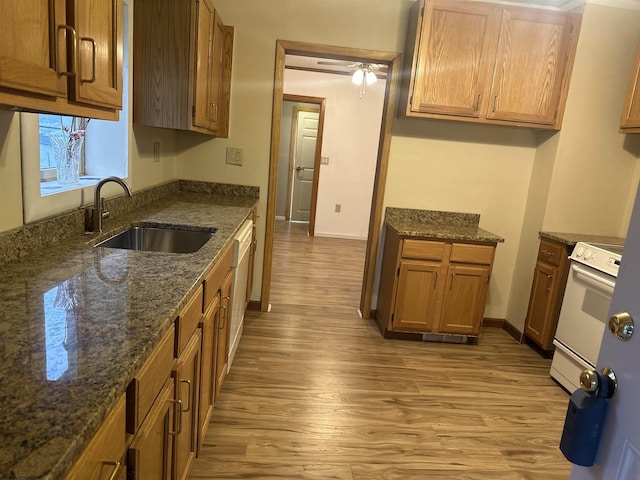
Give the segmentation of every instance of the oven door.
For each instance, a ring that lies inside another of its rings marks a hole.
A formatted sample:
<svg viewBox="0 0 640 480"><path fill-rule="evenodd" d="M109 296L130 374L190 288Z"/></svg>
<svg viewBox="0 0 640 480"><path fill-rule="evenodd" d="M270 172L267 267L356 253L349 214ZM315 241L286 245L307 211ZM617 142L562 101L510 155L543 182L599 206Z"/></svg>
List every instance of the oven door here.
<svg viewBox="0 0 640 480"><path fill-rule="evenodd" d="M595 365L597 360L615 284L615 278L579 263L572 261L555 337L558 341L591 364Z"/></svg>

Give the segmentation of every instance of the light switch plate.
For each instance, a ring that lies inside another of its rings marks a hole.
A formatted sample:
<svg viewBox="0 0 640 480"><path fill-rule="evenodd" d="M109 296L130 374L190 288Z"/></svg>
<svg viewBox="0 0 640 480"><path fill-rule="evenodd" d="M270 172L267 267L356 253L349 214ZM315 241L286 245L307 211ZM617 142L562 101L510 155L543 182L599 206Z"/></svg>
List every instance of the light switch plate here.
<svg viewBox="0 0 640 480"><path fill-rule="evenodd" d="M321 165L328 165L329 163L329 157L321 157Z"/></svg>
<svg viewBox="0 0 640 480"><path fill-rule="evenodd" d="M243 162L243 149L227 147L226 150L226 163L231 165L242 166Z"/></svg>

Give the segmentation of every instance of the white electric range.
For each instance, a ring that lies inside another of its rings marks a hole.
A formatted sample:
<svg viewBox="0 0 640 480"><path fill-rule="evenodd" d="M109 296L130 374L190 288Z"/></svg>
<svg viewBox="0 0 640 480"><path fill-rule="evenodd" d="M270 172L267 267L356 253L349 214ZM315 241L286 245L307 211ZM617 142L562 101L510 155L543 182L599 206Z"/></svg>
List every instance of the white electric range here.
<svg viewBox="0 0 640 480"><path fill-rule="evenodd" d="M570 257L570 269L555 336L553 343L556 347L551 367L550 375L571 393L579 387L579 376L584 369L595 369L615 284L622 256L622 245L593 244L578 242Z"/></svg>

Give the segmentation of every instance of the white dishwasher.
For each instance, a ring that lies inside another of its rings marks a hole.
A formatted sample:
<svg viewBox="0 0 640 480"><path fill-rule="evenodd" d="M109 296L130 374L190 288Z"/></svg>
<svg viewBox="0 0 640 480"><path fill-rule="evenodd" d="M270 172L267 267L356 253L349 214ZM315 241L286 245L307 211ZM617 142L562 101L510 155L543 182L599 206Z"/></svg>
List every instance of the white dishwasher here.
<svg viewBox="0 0 640 480"><path fill-rule="evenodd" d="M232 303L232 307L230 327L230 343L229 350L228 371L230 370L243 330L243 322L246 303L248 299L246 298L247 288L249 257L249 253L252 239L253 223L251 220L246 220L234 238L234 255L232 267L233 271Z"/></svg>

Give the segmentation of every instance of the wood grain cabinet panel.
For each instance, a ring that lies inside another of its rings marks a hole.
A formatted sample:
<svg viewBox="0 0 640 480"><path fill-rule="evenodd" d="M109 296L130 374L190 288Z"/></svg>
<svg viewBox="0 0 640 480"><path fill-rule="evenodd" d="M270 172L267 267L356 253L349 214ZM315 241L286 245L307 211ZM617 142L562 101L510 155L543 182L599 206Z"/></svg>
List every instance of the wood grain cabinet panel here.
<svg viewBox="0 0 640 480"><path fill-rule="evenodd" d="M179 425L177 418L180 413L174 400L174 379L167 379L158 396L152 409L137 433L128 451L127 461L128 477L133 480L171 480L173 465L173 443L170 438L177 434Z"/></svg>
<svg viewBox="0 0 640 480"><path fill-rule="evenodd" d="M197 442L199 401L200 395L199 391L201 343L201 332L197 330L180 356L173 374L175 378L175 399L179 402L181 418L179 422L180 427L178 433L173 436L174 442L174 480L184 480L188 475L191 464L195 456Z"/></svg>
<svg viewBox="0 0 640 480"><path fill-rule="evenodd" d="M230 89L233 42L233 27L224 25L220 15L210 0L136 0L134 18L134 49L136 61L134 65L134 122L149 126L195 131L201 133L224 137L228 136Z"/></svg>
<svg viewBox="0 0 640 480"><path fill-rule="evenodd" d="M441 316L438 328L438 333L444 333L468 335L479 335L481 327L486 299L490 269L489 266L450 265L448 271Z"/></svg>
<svg viewBox="0 0 640 480"><path fill-rule="evenodd" d="M622 115L620 129L621 133L640 133L640 43L639 41L637 49L631 76Z"/></svg>
<svg viewBox="0 0 640 480"><path fill-rule="evenodd" d="M216 334L220 311L220 297L216 295L203 317L201 328L202 336L201 362L200 377L200 393L198 423L198 440L196 454L199 454L201 448L213 413L214 397L214 390L216 370L217 353L216 346Z"/></svg>
<svg viewBox="0 0 640 480"><path fill-rule="evenodd" d="M385 337L391 332L445 334L476 336L480 333L495 250L495 245L446 242L402 237L394 229L386 227L377 310L375 316L377 324ZM420 255L427 258L437 258L440 260L421 260Z"/></svg>
<svg viewBox="0 0 640 480"><path fill-rule="evenodd" d="M125 396L123 395L112 410L107 416L100 428L67 476L65 480L96 480L123 479L126 475L126 469L124 459L126 448L125 415Z"/></svg>
<svg viewBox="0 0 640 480"><path fill-rule="evenodd" d="M30 110L114 120L118 118L117 111L122 108L122 73L123 51L122 28L122 0L9 0L3 3L4 12L0 20L0 104L8 105L20 110Z"/></svg>
<svg viewBox="0 0 640 480"><path fill-rule="evenodd" d="M553 129L560 129L576 45L581 16L576 14L461 0L420 0L411 10L407 40L405 64L399 106L399 115L429 118L437 118Z"/></svg>
<svg viewBox="0 0 640 480"><path fill-rule="evenodd" d="M524 330L524 335L538 345L541 349L549 352L554 349L553 342L559 316L570 265L568 257L574 247L543 237L540 242L528 307Z"/></svg>

